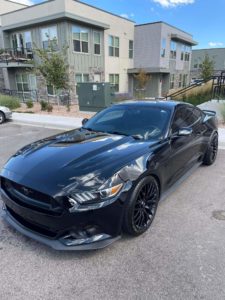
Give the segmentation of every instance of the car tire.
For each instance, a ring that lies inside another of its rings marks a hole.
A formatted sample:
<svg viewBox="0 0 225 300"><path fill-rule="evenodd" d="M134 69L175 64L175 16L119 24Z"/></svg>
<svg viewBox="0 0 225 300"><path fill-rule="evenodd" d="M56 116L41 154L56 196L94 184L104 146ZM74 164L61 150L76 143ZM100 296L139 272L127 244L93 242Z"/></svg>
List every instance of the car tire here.
<svg viewBox="0 0 225 300"><path fill-rule="evenodd" d="M4 113L0 111L0 124L4 123L5 121L5 114Z"/></svg>
<svg viewBox="0 0 225 300"><path fill-rule="evenodd" d="M208 166L213 164L215 161L217 156L218 148L218 134L216 133L214 133L211 138L209 142L209 144L207 150L203 159L203 164Z"/></svg>
<svg viewBox="0 0 225 300"><path fill-rule="evenodd" d="M137 184L133 190L131 195L126 204L123 223L123 230L124 232L133 236L138 236L145 232L150 227L153 220L155 216L159 200L159 186L155 178L151 176L148 176L141 179Z"/></svg>

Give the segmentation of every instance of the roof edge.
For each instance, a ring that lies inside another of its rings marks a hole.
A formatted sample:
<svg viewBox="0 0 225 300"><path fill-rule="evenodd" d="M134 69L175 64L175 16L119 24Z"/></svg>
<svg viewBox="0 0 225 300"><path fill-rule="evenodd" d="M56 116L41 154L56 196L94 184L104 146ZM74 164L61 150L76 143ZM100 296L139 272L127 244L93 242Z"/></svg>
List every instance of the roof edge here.
<svg viewBox="0 0 225 300"><path fill-rule="evenodd" d="M194 36L188 32L185 31L175 26L163 21L155 21L157 22L152 22L140 24L135 25L135 27L142 26L157 24L164 24L168 26L176 29L182 32L191 36L192 37Z"/></svg>

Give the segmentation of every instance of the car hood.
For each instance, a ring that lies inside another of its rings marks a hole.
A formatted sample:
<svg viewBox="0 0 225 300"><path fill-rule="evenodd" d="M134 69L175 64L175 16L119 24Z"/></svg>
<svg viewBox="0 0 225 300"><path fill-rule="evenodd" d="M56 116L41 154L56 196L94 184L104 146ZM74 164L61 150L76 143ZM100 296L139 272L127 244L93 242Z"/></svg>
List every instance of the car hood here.
<svg viewBox="0 0 225 300"><path fill-rule="evenodd" d="M74 187L82 189L93 190L101 185L116 172L133 160L150 151L149 147L156 143L156 141L148 142L137 140L131 137L111 134L91 132L81 129L77 129L72 131L67 132L45 139L35 142L19 150L7 163L2 171L2 176L29 187L54 196L63 191L71 190Z"/></svg>

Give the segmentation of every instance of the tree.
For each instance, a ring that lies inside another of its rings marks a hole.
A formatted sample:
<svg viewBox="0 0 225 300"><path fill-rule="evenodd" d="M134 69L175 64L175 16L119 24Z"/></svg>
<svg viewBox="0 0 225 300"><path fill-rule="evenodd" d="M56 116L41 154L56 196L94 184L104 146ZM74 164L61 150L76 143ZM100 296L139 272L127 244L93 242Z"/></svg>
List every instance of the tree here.
<svg viewBox="0 0 225 300"><path fill-rule="evenodd" d="M201 73L201 78L206 82L211 79L212 75L213 77L214 69L214 61L209 58L208 54L206 54L203 61L202 62L201 69L200 67Z"/></svg>
<svg viewBox="0 0 225 300"><path fill-rule="evenodd" d="M36 48L34 51L38 58L37 62L35 64L36 72L43 76L45 80L47 85L53 86L57 94L61 90L65 90L69 89L69 66L67 61L67 57L66 55L68 47L63 47L63 49L59 51L56 41L52 40L49 40L49 45L48 49L42 49Z"/></svg>
<svg viewBox="0 0 225 300"><path fill-rule="evenodd" d="M140 69L138 74L134 74L134 77L137 81L137 86L136 90L139 91L139 97L142 98L143 96L143 92L145 91L146 87L147 84L151 77L150 75L146 73L143 69Z"/></svg>

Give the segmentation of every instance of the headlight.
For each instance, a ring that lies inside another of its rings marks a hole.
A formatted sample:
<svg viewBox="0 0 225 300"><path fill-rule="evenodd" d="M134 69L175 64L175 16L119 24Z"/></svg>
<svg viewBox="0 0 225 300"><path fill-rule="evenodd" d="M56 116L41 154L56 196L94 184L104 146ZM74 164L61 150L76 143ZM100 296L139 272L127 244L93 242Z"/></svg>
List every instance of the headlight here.
<svg viewBox="0 0 225 300"><path fill-rule="evenodd" d="M109 198L116 196L121 190L123 186L123 183L121 183L119 184L114 186L106 189L102 190L99 191L100 195L100 196L102 199Z"/></svg>
<svg viewBox="0 0 225 300"><path fill-rule="evenodd" d="M95 202L99 200L100 201L104 199L111 198L117 195L121 190L123 186L123 184L121 183L119 184L106 189L102 189L100 188L99 190L95 192L91 192L75 193L71 194L68 198L69 203L73 206L76 203L74 202L78 202L80 204L91 203Z"/></svg>

